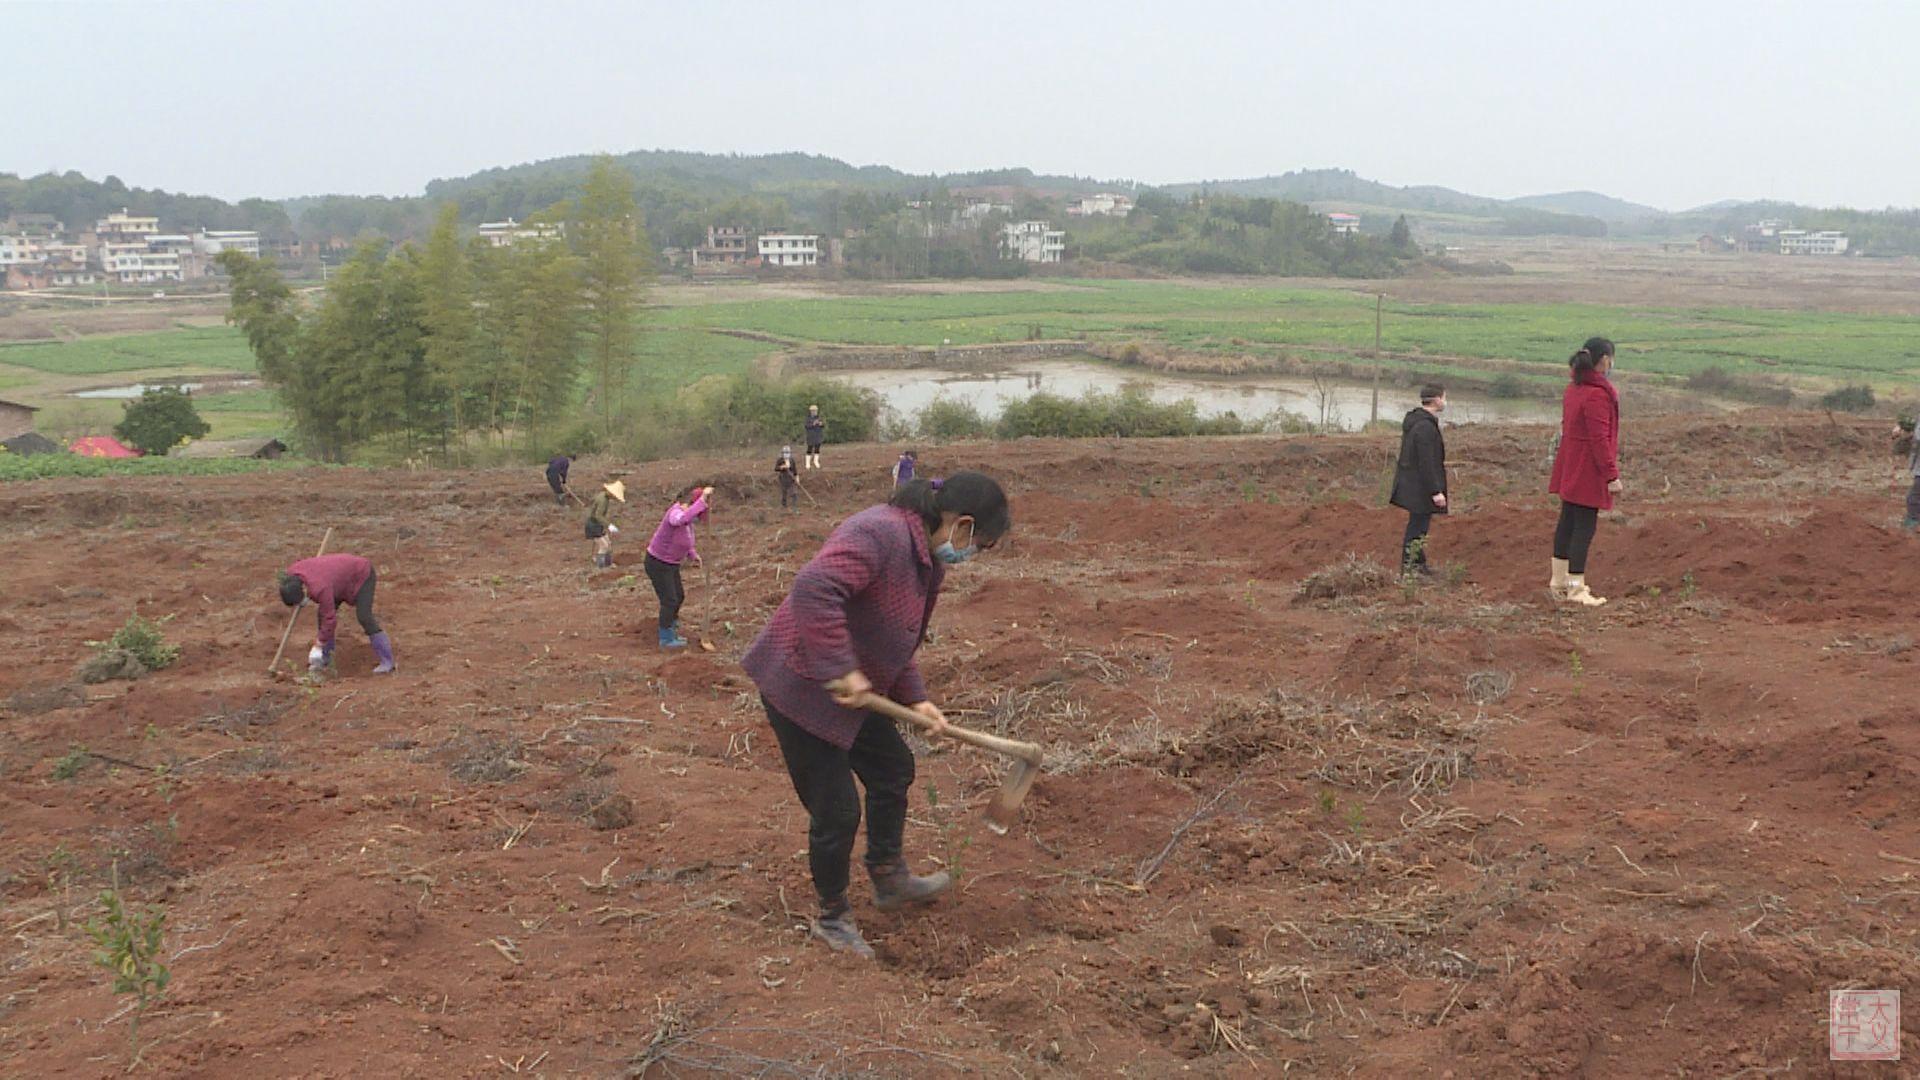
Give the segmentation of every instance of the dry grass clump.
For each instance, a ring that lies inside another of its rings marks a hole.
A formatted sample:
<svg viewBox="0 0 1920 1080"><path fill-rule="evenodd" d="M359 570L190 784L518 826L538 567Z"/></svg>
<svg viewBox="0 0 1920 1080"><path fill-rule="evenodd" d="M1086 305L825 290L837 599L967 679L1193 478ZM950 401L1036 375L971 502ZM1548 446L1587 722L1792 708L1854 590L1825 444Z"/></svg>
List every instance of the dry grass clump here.
<svg viewBox="0 0 1920 1080"><path fill-rule="evenodd" d="M1339 561L1318 569L1302 579L1297 587L1297 600L1304 601L1335 599L1343 597L1364 595L1386 589L1394 583L1396 577L1384 566L1372 557L1349 553Z"/></svg>

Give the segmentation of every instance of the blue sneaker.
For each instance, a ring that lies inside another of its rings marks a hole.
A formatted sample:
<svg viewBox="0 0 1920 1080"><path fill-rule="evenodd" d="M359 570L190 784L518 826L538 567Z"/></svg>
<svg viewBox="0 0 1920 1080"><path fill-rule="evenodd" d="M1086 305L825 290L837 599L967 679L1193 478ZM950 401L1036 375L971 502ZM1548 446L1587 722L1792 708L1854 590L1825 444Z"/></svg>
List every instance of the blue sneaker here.
<svg viewBox="0 0 1920 1080"><path fill-rule="evenodd" d="M688 643L680 637L676 628L662 628L659 632L659 644L662 649L678 649L685 648Z"/></svg>

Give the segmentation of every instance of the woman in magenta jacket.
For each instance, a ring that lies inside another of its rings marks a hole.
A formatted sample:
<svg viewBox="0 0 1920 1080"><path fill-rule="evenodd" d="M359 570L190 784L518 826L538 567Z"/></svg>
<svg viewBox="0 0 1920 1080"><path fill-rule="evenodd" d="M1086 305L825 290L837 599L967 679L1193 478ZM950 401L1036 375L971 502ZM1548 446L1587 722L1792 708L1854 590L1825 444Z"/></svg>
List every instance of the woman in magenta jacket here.
<svg viewBox="0 0 1920 1080"><path fill-rule="evenodd" d="M1549 491L1561 497L1561 511L1555 534L1550 591L1557 601L1595 608L1607 602L1592 593L1584 579L1589 548L1596 531L1599 511L1612 508L1614 496L1622 491L1618 462L1619 424L1619 393L1607 377L1613 365L1615 346L1609 339L1594 336L1570 358L1571 381L1564 394L1562 431L1551 474Z"/></svg>

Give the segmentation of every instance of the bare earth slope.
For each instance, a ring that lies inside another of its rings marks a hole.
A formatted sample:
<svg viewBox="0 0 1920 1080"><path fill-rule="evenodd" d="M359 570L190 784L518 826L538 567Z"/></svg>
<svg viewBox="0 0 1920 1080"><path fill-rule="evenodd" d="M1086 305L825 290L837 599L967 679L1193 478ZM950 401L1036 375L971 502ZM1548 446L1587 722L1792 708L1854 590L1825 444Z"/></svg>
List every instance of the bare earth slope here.
<svg viewBox="0 0 1920 1080"><path fill-rule="evenodd" d="M1016 493L1014 541L951 576L922 665L957 720L1048 742L1054 756L1013 836L994 839L977 820L1001 766L969 750L924 755L909 848L960 873L956 893L921 915L859 914L882 959L864 967L806 943L805 822L736 658L833 522L882 495L888 448L834 448L814 508L783 516L760 458L640 466L616 571L591 573L577 515L550 505L537 470L475 474L333 471L225 479L49 482L0 488L0 926L0 1073L101 1076L125 1065L127 1020L80 933L53 918L67 878L77 919L116 862L131 895L166 906L174 984L142 1028L152 1075L462 1076L1082 1074L1539 1076L1795 1074L1824 1068L1828 988L1914 985L1920 857L1912 610L1920 579L1915 540L1899 532L1881 430L1809 416L1749 416L1729 421L1656 420L1629 428L1629 498L1603 522L1590 579L1612 605L1576 615L1546 605L1545 431L1469 428L1450 433L1460 511L1436 526L1432 555L1456 580L1309 602L1295 597L1300 579L1352 551L1390 558L1401 518L1378 506L1393 445L1371 437L967 445L926 450L933 471L983 465ZM353 619L342 618L341 676L314 690L262 675L284 617L270 583L331 525L335 548L373 557L402 674L381 681ZM701 478L721 491L684 621L719 651L661 658L638 549L669 486ZM139 681L61 690L75 665L137 605L185 649L177 665Z"/></svg>

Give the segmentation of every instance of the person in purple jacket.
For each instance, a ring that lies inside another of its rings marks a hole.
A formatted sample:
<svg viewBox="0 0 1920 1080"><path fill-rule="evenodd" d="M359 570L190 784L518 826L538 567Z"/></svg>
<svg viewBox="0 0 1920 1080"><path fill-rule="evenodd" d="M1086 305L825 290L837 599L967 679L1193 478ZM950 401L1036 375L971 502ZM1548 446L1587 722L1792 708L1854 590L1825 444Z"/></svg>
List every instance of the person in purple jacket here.
<svg viewBox="0 0 1920 1080"><path fill-rule="evenodd" d="M796 791L810 818L808 863L822 909L812 932L833 949L871 959L873 953L853 921L847 896L851 854L862 814L863 787L868 838L865 859L879 911L932 900L951 885L947 872L918 877L909 871L902 849L909 790L915 776L914 755L890 718L855 707L873 692L920 711L941 731L947 721L930 699L915 659L948 569L992 548L1012 527L1007 497L997 482L979 472L961 472L944 481L915 480L898 488L888 503L863 511L842 523L795 578L791 590L741 662L755 683Z"/></svg>
<svg viewBox="0 0 1920 1080"><path fill-rule="evenodd" d="M318 609L317 653L310 654L310 670L319 673L331 665L336 638L337 606L350 602L354 604L358 620L378 660L375 674L391 673L396 669L391 640L381 627L373 611L376 575L372 563L363 557L342 553L295 561L280 577L279 596L288 607L296 607L310 599Z"/></svg>
<svg viewBox="0 0 1920 1080"><path fill-rule="evenodd" d="M645 571L659 600L659 646L664 649L683 649L687 643L678 633L678 614L685 600L685 590L681 575L681 564L690 561L697 567L702 563L695 546L694 523L707 513L714 488L695 485L686 489L675 503L667 510L646 548Z"/></svg>
<svg viewBox="0 0 1920 1080"><path fill-rule="evenodd" d="M912 481L915 477L917 462L917 452L913 450L907 450L902 453L895 463L891 471L892 480L895 487Z"/></svg>

